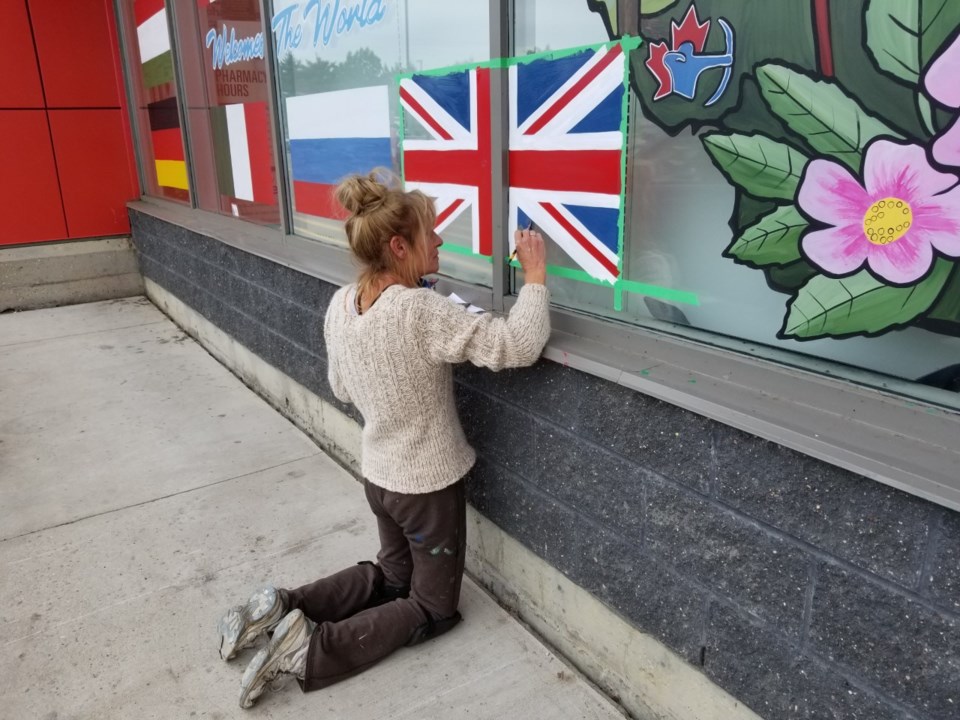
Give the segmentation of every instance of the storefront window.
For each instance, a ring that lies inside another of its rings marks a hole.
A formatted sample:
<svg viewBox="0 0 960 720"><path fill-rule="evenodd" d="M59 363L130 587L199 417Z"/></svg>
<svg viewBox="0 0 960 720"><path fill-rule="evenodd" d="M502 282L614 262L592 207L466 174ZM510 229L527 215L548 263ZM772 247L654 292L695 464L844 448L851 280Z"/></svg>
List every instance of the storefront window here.
<svg viewBox="0 0 960 720"><path fill-rule="evenodd" d="M212 210L262 224L279 226L280 221L276 166L271 130L269 99L270 93L264 47L269 37L263 33L259 0L176 0L176 19L183 63L184 93L197 186L198 204L202 209Z"/></svg>
<svg viewBox="0 0 960 720"><path fill-rule="evenodd" d="M728 338L754 343L755 352L786 350L952 390L960 388L960 163L951 129L957 102L950 88L960 53L951 51L960 15L939 16L926 31L918 62L898 63L885 24L896 20L871 12L869 3L835 4L829 17L817 18L817 4L794 2L744 4L738 0L641 2L639 27L617 27L616 3L516 0L516 56L639 33L644 44L629 53L630 109L620 264L603 277L556 238L550 242L551 286L555 303L624 321L654 326L726 344Z"/></svg>
<svg viewBox="0 0 960 720"><path fill-rule="evenodd" d="M400 79L453 66L457 68L489 60L489 3L483 0L466 0L455 3L439 0L377 0L373 2L297 2L278 0L273 3L272 25L277 49L281 109L296 233L306 236L345 245L342 223L344 214L331 195L337 183L352 173L366 173L377 167L387 168L400 178L403 174L403 140L426 133L401 102ZM465 205L442 229L446 245L441 271L471 282L489 285L492 277L490 257L475 251L475 217L490 210L478 202Z"/></svg>
<svg viewBox="0 0 960 720"><path fill-rule="evenodd" d="M168 26L167 9L164 0L135 0L124 5L124 20L128 29L127 38L135 38L130 51L133 56L131 77L136 91L137 105L140 123L146 193L184 202L190 201L188 176L175 79L174 62Z"/></svg>

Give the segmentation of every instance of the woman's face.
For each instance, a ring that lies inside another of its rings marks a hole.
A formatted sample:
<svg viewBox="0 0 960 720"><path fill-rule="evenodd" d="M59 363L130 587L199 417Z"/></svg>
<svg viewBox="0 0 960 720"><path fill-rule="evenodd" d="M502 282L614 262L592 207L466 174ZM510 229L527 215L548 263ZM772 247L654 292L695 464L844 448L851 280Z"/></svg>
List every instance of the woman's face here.
<svg viewBox="0 0 960 720"><path fill-rule="evenodd" d="M439 272L439 254L438 250L443 242L439 234L432 230L423 237L417 245L417 250L414 254L417 264L418 276L423 276Z"/></svg>

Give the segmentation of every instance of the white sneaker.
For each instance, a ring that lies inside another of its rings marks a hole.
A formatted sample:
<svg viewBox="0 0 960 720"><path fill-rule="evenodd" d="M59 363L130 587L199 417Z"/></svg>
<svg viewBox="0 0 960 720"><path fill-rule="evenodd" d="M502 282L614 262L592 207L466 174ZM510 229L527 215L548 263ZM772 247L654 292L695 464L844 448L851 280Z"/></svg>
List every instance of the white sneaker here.
<svg viewBox="0 0 960 720"><path fill-rule="evenodd" d="M282 673L287 673L303 679L306 663L306 658L312 634L316 624L306 618L299 609L295 609L284 617L277 627L269 643L256 654L246 669L242 678L239 703L242 708L250 708L267 687Z"/></svg>
<svg viewBox="0 0 960 720"><path fill-rule="evenodd" d="M260 635L272 630L281 620L286 610L281 593L273 586L264 586L253 593L245 605L239 605L229 609L217 624L220 637L220 655L223 660L231 660L239 651L255 644Z"/></svg>

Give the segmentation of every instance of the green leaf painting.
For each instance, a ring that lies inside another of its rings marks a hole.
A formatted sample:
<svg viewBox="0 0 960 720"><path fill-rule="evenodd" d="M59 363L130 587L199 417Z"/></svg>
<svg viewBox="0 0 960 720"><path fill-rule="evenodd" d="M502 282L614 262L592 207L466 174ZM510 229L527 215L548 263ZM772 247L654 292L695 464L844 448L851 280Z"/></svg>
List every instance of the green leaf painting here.
<svg viewBox="0 0 960 720"><path fill-rule="evenodd" d="M960 24L960 3L955 0L871 0L865 15L868 48L878 66L883 70L912 85L916 85L923 70L939 48Z"/></svg>
<svg viewBox="0 0 960 720"><path fill-rule="evenodd" d="M960 266L957 267L947 284L946 290L943 293L938 301L931 310L927 317L932 320L960 324Z"/></svg>
<svg viewBox="0 0 960 720"><path fill-rule="evenodd" d="M808 161L806 156L790 146L759 134L754 135L708 133L700 139L717 166L730 181L755 197L793 201L803 169Z"/></svg>
<svg viewBox="0 0 960 720"><path fill-rule="evenodd" d="M863 148L874 138L881 135L899 138L903 137L869 114L837 85L831 82L815 80L808 75L778 64L770 63L757 67L756 74L764 100L772 111L793 131L804 138L813 150L829 155L841 161L856 172L860 170Z"/></svg>
<svg viewBox="0 0 960 720"><path fill-rule="evenodd" d="M875 334L909 323L929 309L939 295L953 268L951 261L938 259L929 276L915 285L907 287L890 286L875 278L866 269L850 276L836 279L817 275L805 284L791 302L781 335L801 339L858 334Z"/></svg>
<svg viewBox="0 0 960 720"><path fill-rule="evenodd" d="M799 238L808 225L795 206L790 205L778 208L760 219L757 223L746 229L732 244L726 253L754 266L784 265L800 259Z"/></svg>
<svg viewBox="0 0 960 720"><path fill-rule="evenodd" d="M820 273L804 259L783 266L768 266L764 268L768 283L772 289L789 294L793 294L813 277Z"/></svg>

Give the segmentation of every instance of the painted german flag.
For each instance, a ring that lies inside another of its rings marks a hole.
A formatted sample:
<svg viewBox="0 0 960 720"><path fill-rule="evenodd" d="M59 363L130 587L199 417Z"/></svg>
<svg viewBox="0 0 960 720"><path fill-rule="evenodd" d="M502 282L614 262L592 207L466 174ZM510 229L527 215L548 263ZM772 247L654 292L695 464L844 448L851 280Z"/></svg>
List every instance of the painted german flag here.
<svg viewBox="0 0 960 720"><path fill-rule="evenodd" d="M172 97L158 102L150 103L147 108L153 146L158 186L184 190L189 190L183 144L180 127L176 98Z"/></svg>

